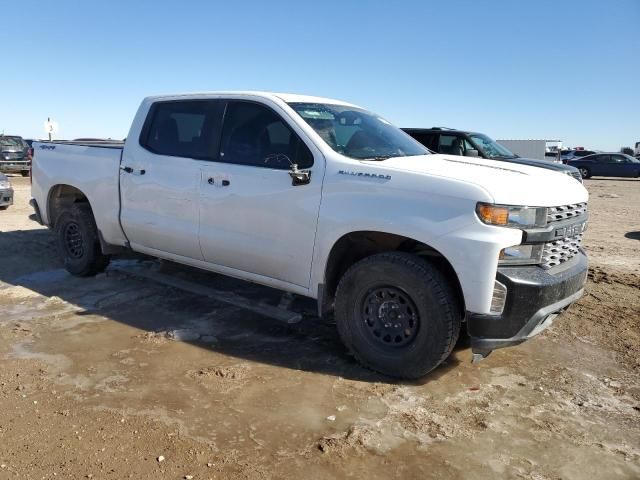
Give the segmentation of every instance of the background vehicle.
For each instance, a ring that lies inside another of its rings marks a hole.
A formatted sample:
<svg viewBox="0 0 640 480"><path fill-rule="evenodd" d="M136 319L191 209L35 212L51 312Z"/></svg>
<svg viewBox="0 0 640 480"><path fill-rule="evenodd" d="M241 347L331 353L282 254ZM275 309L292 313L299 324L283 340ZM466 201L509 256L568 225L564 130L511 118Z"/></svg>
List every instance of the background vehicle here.
<svg viewBox="0 0 640 480"><path fill-rule="evenodd" d="M640 157L640 142L636 142L635 145L634 152L634 156L636 157Z"/></svg>
<svg viewBox="0 0 640 480"><path fill-rule="evenodd" d="M2 135L0 138L0 172L9 173L20 173L24 176L28 176L30 172L31 159L29 155L29 146L20 136L8 136Z"/></svg>
<svg viewBox="0 0 640 480"><path fill-rule="evenodd" d="M4 210L13 204L14 192L9 179L4 173L0 173L0 210Z"/></svg>
<svg viewBox="0 0 640 480"><path fill-rule="evenodd" d="M29 148L28 155L32 157L33 155L33 149L32 145L34 141L33 139L24 139L24 141L28 146Z"/></svg>
<svg viewBox="0 0 640 480"><path fill-rule="evenodd" d="M141 102L125 144L35 143L32 202L38 218L54 230L66 269L76 275L89 276L106 268L111 254L127 249L232 276L316 299L320 316L334 310L339 336L356 358L366 365L389 376L417 378L432 370L450 354L465 320L475 356L483 357L496 348L519 344L547 327L558 312L582 296L588 264L580 243L587 216L587 193L583 186L568 177L526 165L431 154L426 148L379 116L348 103L315 97L255 92L236 92L150 97Z"/></svg>
<svg viewBox="0 0 640 480"><path fill-rule="evenodd" d="M579 169L583 178L589 178L593 176L628 177L636 178L640 177L640 160L628 155L617 153L598 153L600 154L589 155L577 160L569 160L569 164Z"/></svg>
<svg viewBox="0 0 640 480"><path fill-rule="evenodd" d="M596 153L595 151L587 150L570 150L561 154L561 158L564 163L566 163L570 160L576 160Z"/></svg>
<svg viewBox="0 0 640 480"><path fill-rule="evenodd" d="M567 174L581 182L581 176L577 169L556 162L523 158L519 157L484 134L451 129L434 127L429 129L411 128L402 128L405 132L434 152L445 154L473 157L481 157L487 159L538 167Z"/></svg>

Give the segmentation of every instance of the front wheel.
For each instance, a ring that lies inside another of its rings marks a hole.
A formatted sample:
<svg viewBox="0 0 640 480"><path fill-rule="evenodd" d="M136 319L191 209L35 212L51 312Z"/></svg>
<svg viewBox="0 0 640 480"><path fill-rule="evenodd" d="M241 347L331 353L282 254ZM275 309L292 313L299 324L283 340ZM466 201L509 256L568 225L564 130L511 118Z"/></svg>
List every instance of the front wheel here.
<svg viewBox="0 0 640 480"><path fill-rule="evenodd" d="M81 276L91 276L103 271L110 261L110 257L102 253L95 222L91 209L87 204L80 203L72 205L61 213L56 221L55 226L58 248L63 260L65 268L74 275Z"/></svg>
<svg viewBox="0 0 640 480"><path fill-rule="evenodd" d="M444 275L430 263L417 256L401 252L390 252L370 256L352 266L341 279L336 294L335 317L340 336L343 342L360 362L374 370L393 377L415 379L423 376L438 366L451 352L458 338L462 317L461 304Z"/></svg>
<svg viewBox="0 0 640 480"><path fill-rule="evenodd" d="M589 169L584 167L580 167L579 169L581 176L583 179L587 179L591 177L591 173Z"/></svg>

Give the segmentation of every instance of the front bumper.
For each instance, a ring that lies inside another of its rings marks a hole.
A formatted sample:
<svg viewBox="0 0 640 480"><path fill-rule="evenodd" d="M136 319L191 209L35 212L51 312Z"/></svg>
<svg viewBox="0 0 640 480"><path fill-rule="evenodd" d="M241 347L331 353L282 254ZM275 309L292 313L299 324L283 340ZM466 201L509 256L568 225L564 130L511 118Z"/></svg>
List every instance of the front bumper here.
<svg viewBox="0 0 640 480"><path fill-rule="evenodd" d="M12 188L7 188L9 189L0 189L0 207L4 207L9 206L13 204L14 194L14 192Z"/></svg>
<svg viewBox="0 0 640 480"><path fill-rule="evenodd" d="M507 299L502 315L479 314L471 312L466 312L467 329L470 336L473 353L486 356L493 350L519 344L543 331L552 323L558 313L580 298L584 291L588 268L587 256L582 251L568 262L550 270L545 270L536 266L510 267L502 267L498 269L496 279L507 287Z"/></svg>
<svg viewBox="0 0 640 480"><path fill-rule="evenodd" d="M31 163L28 159L19 159L17 160L0 160L0 172L5 173L20 173L24 171L28 171L30 169Z"/></svg>

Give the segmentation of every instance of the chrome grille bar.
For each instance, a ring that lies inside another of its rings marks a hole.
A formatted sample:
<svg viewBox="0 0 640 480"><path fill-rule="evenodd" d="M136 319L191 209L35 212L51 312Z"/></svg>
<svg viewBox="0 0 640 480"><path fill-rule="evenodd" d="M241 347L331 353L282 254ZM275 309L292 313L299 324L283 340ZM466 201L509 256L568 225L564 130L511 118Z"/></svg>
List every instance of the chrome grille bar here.
<svg viewBox="0 0 640 480"><path fill-rule="evenodd" d="M549 269L569 260L579 253L583 235L579 234L574 236L548 242L544 244L541 265L543 269Z"/></svg>
<svg viewBox="0 0 640 480"><path fill-rule="evenodd" d="M577 204L566 205L562 206L550 207L547 210L547 223L551 223L560 221L572 218L578 217L585 214L587 210L587 203L579 203Z"/></svg>

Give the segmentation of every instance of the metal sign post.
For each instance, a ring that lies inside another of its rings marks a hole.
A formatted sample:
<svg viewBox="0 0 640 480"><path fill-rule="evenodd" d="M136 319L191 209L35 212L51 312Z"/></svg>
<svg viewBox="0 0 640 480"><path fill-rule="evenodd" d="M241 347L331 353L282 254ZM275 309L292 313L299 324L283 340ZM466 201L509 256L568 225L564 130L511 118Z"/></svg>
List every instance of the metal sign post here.
<svg viewBox="0 0 640 480"><path fill-rule="evenodd" d="M44 124L45 133L48 135L48 140L51 141L54 134L56 133L57 129L57 123L54 121L49 117L45 123Z"/></svg>

